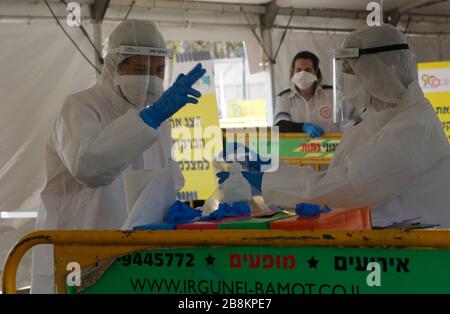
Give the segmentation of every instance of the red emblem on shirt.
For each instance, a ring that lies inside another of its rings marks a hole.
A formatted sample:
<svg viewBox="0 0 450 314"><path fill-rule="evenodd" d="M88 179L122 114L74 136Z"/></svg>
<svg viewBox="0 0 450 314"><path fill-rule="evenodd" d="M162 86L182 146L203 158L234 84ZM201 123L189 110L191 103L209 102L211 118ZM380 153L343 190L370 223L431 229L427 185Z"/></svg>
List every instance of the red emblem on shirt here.
<svg viewBox="0 0 450 314"><path fill-rule="evenodd" d="M321 117L325 119L327 119L331 118L332 112L330 107L326 106L323 106L321 107L319 112Z"/></svg>

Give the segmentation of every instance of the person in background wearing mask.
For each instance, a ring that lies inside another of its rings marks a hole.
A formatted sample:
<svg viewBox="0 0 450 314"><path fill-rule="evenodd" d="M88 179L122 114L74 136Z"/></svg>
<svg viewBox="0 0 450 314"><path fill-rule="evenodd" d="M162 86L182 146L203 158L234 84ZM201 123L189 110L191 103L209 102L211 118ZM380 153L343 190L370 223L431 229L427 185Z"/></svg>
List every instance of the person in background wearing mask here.
<svg viewBox="0 0 450 314"><path fill-rule="evenodd" d="M86 229L120 229L127 217L123 177L126 172L147 169L172 168L176 191L184 185L184 180L177 164L171 160L172 143L169 125L166 120L188 103L197 103L201 94L191 86L206 72L199 64L186 75L180 74L173 85L164 92L163 80L170 64L168 57L170 53L161 34L153 23L149 21L128 19L120 23L109 36L105 63L97 83L92 87L68 97L53 127L50 139L46 146L45 166L46 170L46 182L41 194L41 200L36 223L36 230L49 229L81 230ZM53 251L50 245L34 248L32 264L32 293L54 293L53 266Z"/></svg>
<svg viewBox="0 0 450 314"><path fill-rule="evenodd" d="M244 173L244 177L256 188L261 191L266 203L292 209L300 202L314 203L336 208L352 208L371 207L373 226L383 226L419 217L422 224L440 224L441 228L450 228L450 146L441 123L429 101L425 98L418 81L415 55L409 48L405 36L390 24L373 27L365 26L353 32L345 39L341 55L343 56L342 72L338 79L342 84L343 98L353 106L366 108L361 122L345 132L327 171L319 172L307 167L281 166L277 171L270 173ZM228 172L218 172L219 182L223 182L228 176Z"/></svg>
<svg viewBox="0 0 450 314"><path fill-rule="evenodd" d="M319 66L319 60L316 55L308 51L301 51L293 58L290 70L290 75L292 86L279 94L276 101L274 116L274 125L278 126L280 132L305 132L311 137L316 137L320 136L325 132L337 132L341 130L340 125L332 122L332 105L333 101L332 86L321 85L322 75Z"/></svg>

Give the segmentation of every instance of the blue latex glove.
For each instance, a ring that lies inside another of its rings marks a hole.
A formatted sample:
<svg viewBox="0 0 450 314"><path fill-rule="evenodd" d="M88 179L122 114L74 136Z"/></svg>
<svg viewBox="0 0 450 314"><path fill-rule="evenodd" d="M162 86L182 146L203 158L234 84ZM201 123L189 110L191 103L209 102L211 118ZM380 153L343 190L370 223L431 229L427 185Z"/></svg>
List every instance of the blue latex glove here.
<svg viewBox="0 0 450 314"><path fill-rule="evenodd" d="M265 173L259 172L252 172L242 171L242 174L245 179L255 188L261 193L263 174ZM219 184L221 184L226 181L227 178L229 177L230 173L226 171L221 171L216 174L216 175L219 179Z"/></svg>
<svg viewBox="0 0 450 314"><path fill-rule="evenodd" d="M315 124L309 123L304 123L303 126L303 132L307 133L310 137L317 137L321 136L324 132L324 130L319 126Z"/></svg>
<svg viewBox="0 0 450 314"><path fill-rule="evenodd" d="M260 155L249 148L243 144L238 142L232 142L227 144L224 150L219 154L225 161L237 160L237 162L243 165L244 169L251 171L255 171L260 172L261 170L261 166L267 165L271 165L271 159L263 160ZM245 160L239 160L242 159L241 154L244 153ZM232 156L238 157L234 159ZM227 157L233 158L229 160Z"/></svg>
<svg viewBox="0 0 450 314"><path fill-rule="evenodd" d="M160 98L152 105L144 109L140 112L140 116L146 124L155 129L159 127L161 123L170 117L188 103L197 104L199 100L193 97L201 98L201 93L192 87L193 84L205 74L206 70L202 68L201 63L198 63L187 75L180 74L173 85L164 92Z"/></svg>
<svg viewBox="0 0 450 314"><path fill-rule="evenodd" d="M202 216L201 220L206 221L228 217L232 217L250 215L251 211L250 207L247 203L243 202L235 202L231 205L227 203L223 203L219 204L219 208L211 213L209 216L203 217Z"/></svg>
<svg viewBox="0 0 450 314"><path fill-rule="evenodd" d="M169 224L182 224L188 222L197 217L201 216L202 212L201 210L193 209L188 205L178 200L170 206L165 222Z"/></svg>
<svg viewBox="0 0 450 314"><path fill-rule="evenodd" d="M296 205L295 211L298 216L300 216L307 217L320 215L320 213L325 213L331 211L330 207L325 206L325 207L321 209L320 205L314 204L302 203L300 203Z"/></svg>

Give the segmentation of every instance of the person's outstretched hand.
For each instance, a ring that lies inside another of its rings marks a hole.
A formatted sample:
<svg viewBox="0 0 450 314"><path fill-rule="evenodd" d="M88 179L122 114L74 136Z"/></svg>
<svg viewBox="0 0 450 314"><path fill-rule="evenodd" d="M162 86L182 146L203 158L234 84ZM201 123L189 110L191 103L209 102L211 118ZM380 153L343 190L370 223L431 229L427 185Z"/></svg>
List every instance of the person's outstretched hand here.
<svg viewBox="0 0 450 314"><path fill-rule="evenodd" d="M197 98L201 97L201 92L191 87L205 74L206 70L202 66L200 62L187 74L180 74L173 85L164 92L160 98L152 105L144 109L139 113L144 122L155 129L159 127L161 123L170 117L188 103L197 104L198 100Z"/></svg>

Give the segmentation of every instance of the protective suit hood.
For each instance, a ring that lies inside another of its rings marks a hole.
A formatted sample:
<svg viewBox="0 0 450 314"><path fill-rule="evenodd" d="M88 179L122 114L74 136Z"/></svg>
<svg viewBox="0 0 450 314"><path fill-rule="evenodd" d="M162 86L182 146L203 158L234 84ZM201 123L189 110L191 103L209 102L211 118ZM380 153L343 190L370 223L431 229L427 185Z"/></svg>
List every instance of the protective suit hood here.
<svg viewBox="0 0 450 314"><path fill-rule="evenodd" d="M108 38L107 42L106 55L104 64L101 75L99 79L99 84L107 88L114 90L116 96L123 99L122 95L115 85L114 82L115 77L119 63L124 59L123 55L118 53L112 52L122 46L137 46L159 48L166 48L166 44L162 35L153 22L145 20L132 19L128 19L121 22L112 32ZM119 105L123 105L123 103L119 101Z"/></svg>
<svg viewBox="0 0 450 314"><path fill-rule="evenodd" d="M417 70L415 56L411 50L407 49L403 49L362 55L356 59L347 58L347 61L356 75L361 81L366 90L371 94L374 99L373 104L375 110L383 109L385 107L396 106L400 101L411 82L417 81ZM405 36L395 28L389 25L384 25L375 27L365 26L352 32L345 40L343 44L343 48L358 48L363 49L402 44L407 44ZM416 93L421 93L419 86Z"/></svg>

